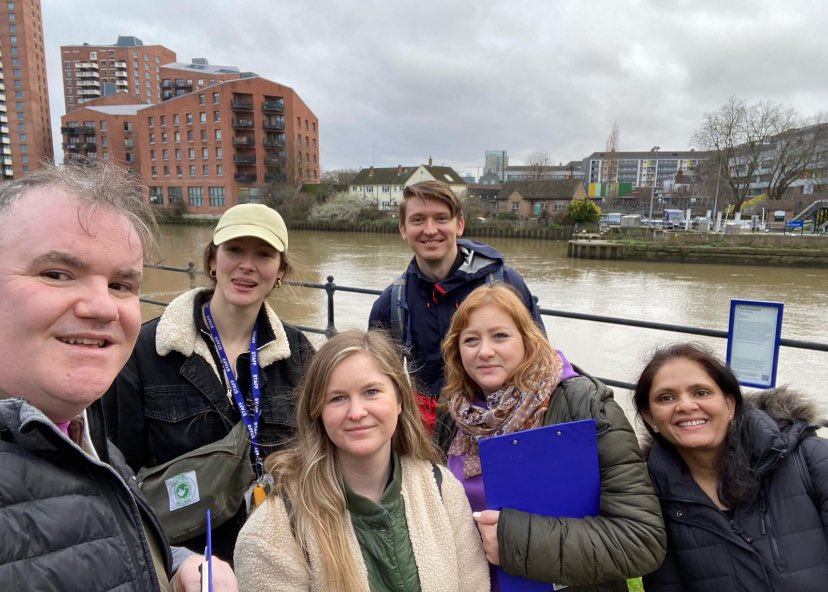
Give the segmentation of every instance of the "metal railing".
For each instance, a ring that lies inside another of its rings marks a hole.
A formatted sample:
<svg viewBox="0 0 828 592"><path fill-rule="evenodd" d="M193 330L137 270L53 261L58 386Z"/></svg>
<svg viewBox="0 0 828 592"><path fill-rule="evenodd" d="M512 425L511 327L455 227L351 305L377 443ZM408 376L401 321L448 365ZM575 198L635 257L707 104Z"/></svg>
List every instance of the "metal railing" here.
<svg viewBox="0 0 828 592"><path fill-rule="evenodd" d="M656 322L543 308L539 308L541 315L656 330L692 335L727 339L729 333L725 330L721 330ZM324 335L328 338L336 334L334 296L336 292L344 292L379 296L382 290L337 285L334 281L334 277L329 275L325 284L294 281L285 281L287 285L298 287L324 290L327 297L327 320L326 327L322 328L303 326L294 324L295 327L304 332ZM781 346L814 351L828 352L828 343L783 338L779 341ZM197 272L194 265L191 261L187 268L158 265L149 265L145 267L176 272L182 272L188 275L191 288L195 287ZM632 390L635 384L604 377L596 377L601 381L611 386ZM168 303L141 297L141 301L149 304L166 306Z"/></svg>

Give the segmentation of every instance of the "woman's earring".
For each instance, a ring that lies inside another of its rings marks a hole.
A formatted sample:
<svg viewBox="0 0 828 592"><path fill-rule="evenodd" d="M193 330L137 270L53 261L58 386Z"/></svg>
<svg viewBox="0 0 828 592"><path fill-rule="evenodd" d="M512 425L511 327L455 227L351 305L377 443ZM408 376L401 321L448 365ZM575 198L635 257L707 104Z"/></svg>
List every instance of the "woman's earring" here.
<svg viewBox="0 0 828 592"><path fill-rule="evenodd" d="M212 279L216 279L216 270L212 269L209 271L209 275Z"/></svg>
<svg viewBox="0 0 828 592"><path fill-rule="evenodd" d="M275 283L275 287L277 288L281 288L282 284L282 282L281 278L277 278Z"/></svg>
<svg viewBox="0 0 828 592"><path fill-rule="evenodd" d="M659 433L659 430L657 426L653 425L652 428L654 432L655 433Z"/></svg>

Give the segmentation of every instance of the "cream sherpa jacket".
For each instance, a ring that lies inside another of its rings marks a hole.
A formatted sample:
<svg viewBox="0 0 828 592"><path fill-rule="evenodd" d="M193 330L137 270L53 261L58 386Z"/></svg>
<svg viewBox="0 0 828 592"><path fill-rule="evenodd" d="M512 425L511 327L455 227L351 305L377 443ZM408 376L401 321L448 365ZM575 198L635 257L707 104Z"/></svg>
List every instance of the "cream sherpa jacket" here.
<svg viewBox="0 0 828 592"><path fill-rule="evenodd" d="M439 467L443 475L442 493L438 490L431 463L401 457L402 491L409 534L418 570L422 592L478 592L490 590L489 570L463 487L446 467ZM240 533L235 550L235 568L240 590L284 592L328 592L322 577L321 559L318 547L311 542L307 560L295 539L282 499L272 496L252 514ZM367 587L368 576L359 545L348 514L348 542Z"/></svg>

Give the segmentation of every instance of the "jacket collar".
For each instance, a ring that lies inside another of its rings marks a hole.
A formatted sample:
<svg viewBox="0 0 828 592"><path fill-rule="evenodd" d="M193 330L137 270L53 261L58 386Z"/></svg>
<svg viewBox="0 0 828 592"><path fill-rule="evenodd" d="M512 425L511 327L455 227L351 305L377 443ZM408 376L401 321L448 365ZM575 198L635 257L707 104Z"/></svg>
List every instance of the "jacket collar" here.
<svg viewBox="0 0 828 592"><path fill-rule="evenodd" d="M495 249L483 243L466 239L458 239L457 243L458 249L458 258L462 260L445 279L438 283L446 293L471 281L485 276L504 264L503 256ZM407 273L412 274L420 280L432 284L436 283L429 279L420 272L415 256L410 262Z"/></svg>
<svg viewBox="0 0 828 592"><path fill-rule="evenodd" d="M179 296L169 304L159 321L156 333L156 352L163 357L174 351L188 357L194 354L199 356L209 363L218 374L209 347L200 334L198 326L194 320L196 308L212 294L212 289L196 288ZM262 344L259 348L259 363L261 367L266 367L280 360L289 358L291 353L284 327L272 308L265 302L259 316L258 323L264 322L267 326L259 326L262 337Z"/></svg>

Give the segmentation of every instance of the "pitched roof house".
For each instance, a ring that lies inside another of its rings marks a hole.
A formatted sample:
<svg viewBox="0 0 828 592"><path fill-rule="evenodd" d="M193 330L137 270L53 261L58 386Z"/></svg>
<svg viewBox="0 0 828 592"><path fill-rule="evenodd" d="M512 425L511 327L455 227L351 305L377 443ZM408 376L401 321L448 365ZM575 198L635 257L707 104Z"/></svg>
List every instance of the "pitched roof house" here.
<svg viewBox="0 0 828 592"><path fill-rule="evenodd" d="M568 180L540 180L513 182L507 182L498 194L495 204L495 211L503 212L507 211L516 213L521 218L535 217L539 216L545 211L564 211L572 200L587 198L587 193L582 182L576 179Z"/></svg>
<svg viewBox="0 0 828 592"><path fill-rule="evenodd" d="M350 183L349 195L367 201L366 205L373 204L380 210L395 210L402 199L404 187L426 180L436 180L446 182L459 198L465 197L467 190L466 182L450 167L436 166L431 165L431 158L428 165L404 166L400 165L396 167L380 168L371 167L362 169Z"/></svg>

